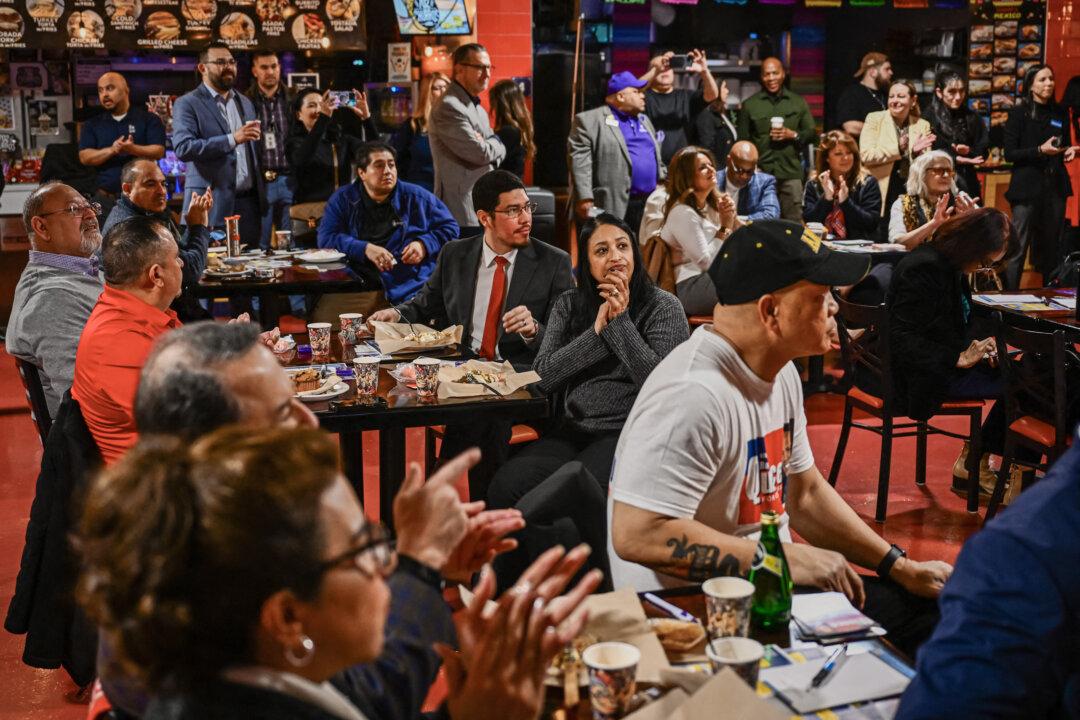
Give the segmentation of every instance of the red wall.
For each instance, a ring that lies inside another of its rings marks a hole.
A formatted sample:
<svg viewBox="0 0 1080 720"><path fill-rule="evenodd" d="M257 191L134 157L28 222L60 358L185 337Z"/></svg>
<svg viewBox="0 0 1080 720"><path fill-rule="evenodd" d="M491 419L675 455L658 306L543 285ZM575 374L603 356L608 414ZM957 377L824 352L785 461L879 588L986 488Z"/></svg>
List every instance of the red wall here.
<svg viewBox="0 0 1080 720"><path fill-rule="evenodd" d="M1080 75L1080 0L1047 0L1047 31L1046 62L1054 68L1059 99L1068 80L1075 75Z"/></svg>
<svg viewBox="0 0 1080 720"><path fill-rule="evenodd" d="M532 7L531 0L477 0L477 41L486 47L496 71L491 82L514 77L531 77L533 72Z"/></svg>

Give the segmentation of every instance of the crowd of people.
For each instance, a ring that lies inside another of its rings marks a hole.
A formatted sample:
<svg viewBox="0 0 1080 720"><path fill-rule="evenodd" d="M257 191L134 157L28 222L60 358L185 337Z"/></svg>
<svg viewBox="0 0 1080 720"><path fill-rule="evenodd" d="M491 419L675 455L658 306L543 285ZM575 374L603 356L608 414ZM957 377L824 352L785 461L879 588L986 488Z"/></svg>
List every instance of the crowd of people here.
<svg viewBox="0 0 1080 720"><path fill-rule="evenodd" d="M188 167L180 223L168 212L165 179L155 162L165 146L154 117L133 106L122 75L107 72L98 83L104 117L83 129L83 162L99 169L99 194L91 201L65 182L45 182L28 197L23 214L33 245L8 328L7 350L37 367L54 424L42 473L56 473L71 451L65 429L83 422L93 471L73 482L86 490L71 549L31 537L29 554L54 552L91 630L97 659L90 668L120 718L268 717L403 720L417 716L440 667L447 673L446 718L532 718L541 711L546 665L584 624L583 599L599 586L647 591L748 572L763 511L777 512L794 585L844 593L911 656L932 637L900 712L903 717L933 717L992 680L961 675L981 671L955 638L1003 586L1017 607L1036 606L1029 583L989 581L981 564L997 549L1020 566L1025 541L1058 544L1039 523L1003 525L960 557L963 574L937 558L914 559L871 529L821 476L811 451L796 358L824 354L838 336L834 292L849 295L873 282L890 315L897 393L910 417L924 420L948 399L1001 399L994 343L972 322L970 273L999 269L1016 288L1026 249L1046 274L1060 260L1068 174L1079 148L1056 131L1075 122L1055 100L1053 71L1040 64L1025 77L1025 101L1008 117L1005 154L1015 165L1012 217L979 205L976 169L986 158L987 131L966 106L963 76L942 72L924 118L911 83L893 79L888 57L868 52L840 102L839 125L819 138L807 102L787 88L785 67L774 57L761 63L761 89L731 112L727 87L714 79L700 50L687 56L699 90L676 89L670 53L655 56L643 74L614 73L603 105L578 114L568 137L578 257L531 237L536 204L521 177L538 147L522 89L507 80L489 87L493 59L476 43L454 50L451 73L423 79L414 113L393 138L380 138L363 92L339 108L328 90L287 91L273 53L254 52L249 93L236 90L237 62L228 47L213 44L199 55L200 85L175 103L173 145ZM365 284L364 292L323 297L307 312L314 321L360 311L370 320L462 327L462 353L537 371L553 409L537 440L512 450L508 419L449 423L432 478L411 465L392 510L396 539L365 515L315 417L298 399L266 340L244 317L215 323L191 291L205 267L210 233L238 213L247 240L268 248L272 229L291 228L296 239L340 251ZM831 250L805 223L819 223L836 238L887 240L903 259L872 272L866 255ZM1077 707L1070 672L1029 673L1020 679L1045 708ZM1075 478L1057 470L1028 495L1027 512L1075 495ZM1012 638L986 633L1049 666L1060 656L1023 626ZM34 569L24 567L8 621L32 614ZM983 450L1000 454L1004 414L998 401L983 427ZM666 247L672 286L661 287L644 256ZM474 583L473 603L452 608L441 590ZM1071 571L1046 567L1043 576L1067 597ZM1056 606L1037 625L1069 624L1073 615ZM469 502L460 500L452 483L468 472ZM543 503L557 505L556 518L529 514ZM489 89L494 125L478 97ZM1024 709L1019 693L1001 700Z"/></svg>

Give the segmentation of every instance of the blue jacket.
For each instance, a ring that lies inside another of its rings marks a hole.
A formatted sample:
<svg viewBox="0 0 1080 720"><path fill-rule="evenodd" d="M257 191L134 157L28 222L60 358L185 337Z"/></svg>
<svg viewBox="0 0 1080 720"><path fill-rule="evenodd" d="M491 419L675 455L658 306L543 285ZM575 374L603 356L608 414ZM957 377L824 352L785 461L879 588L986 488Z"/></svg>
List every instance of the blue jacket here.
<svg viewBox="0 0 1080 720"><path fill-rule="evenodd" d="M919 651L916 677L902 697L897 720L940 718L990 718L1003 719L1080 718L1080 552L1080 447L1076 442L1043 479L1024 493L1001 515L967 542L940 597L941 619L932 637Z"/></svg>
<svg viewBox="0 0 1080 720"><path fill-rule="evenodd" d="M399 180L389 200L402 223L384 245L399 262L388 272L379 273L389 303L396 304L408 300L422 287L434 270L438 254L445 244L458 237L459 227L447 208L435 195L419 186ZM357 180L339 189L330 197L318 230L318 247L338 250L346 254L351 262L373 268L365 253L368 242L364 240L364 211L361 182ZM419 265L408 265L400 261L401 254L407 245L416 240L423 242L428 254Z"/></svg>
<svg viewBox="0 0 1080 720"><path fill-rule="evenodd" d="M204 193L207 188L212 188L214 201L209 220L209 227L223 227L227 216L233 215L236 190L236 144L228 125L212 94L203 82L195 89L179 98L173 106L173 126L172 141L177 157L186 163L185 195L181 217L185 217L192 193ZM240 146L247 155L249 169L252 174L252 187L258 194L261 208L266 206L265 189L255 142L248 142ZM234 89L232 96L238 105L241 119L246 122L258 118L252 101Z"/></svg>
<svg viewBox="0 0 1080 720"><path fill-rule="evenodd" d="M740 191L736 210L738 215L745 216L752 220L780 219L780 207L776 190L776 180L772 175L759 171L755 171L746 186ZM717 186L722 191L726 191L726 168L717 172Z"/></svg>

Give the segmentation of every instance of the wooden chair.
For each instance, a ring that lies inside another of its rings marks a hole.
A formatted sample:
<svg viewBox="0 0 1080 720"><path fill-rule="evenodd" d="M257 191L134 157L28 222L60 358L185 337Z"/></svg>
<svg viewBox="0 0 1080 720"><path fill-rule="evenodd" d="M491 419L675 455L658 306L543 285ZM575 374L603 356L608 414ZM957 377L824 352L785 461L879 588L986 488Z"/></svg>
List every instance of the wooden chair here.
<svg viewBox="0 0 1080 720"><path fill-rule="evenodd" d="M971 443L967 463L969 478L967 508L969 512L977 512L979 491L979 461L982 453L980 431L984 401L945 402L934 416L962 416L968 418L969 428L968 434L961 434L930 425L929 421L896 422L896 406L893 383L892 362L888 342L889 316L885 305L874 306L858 305L837 297L842 359L845 369L844 386L849 388L846 393L842 429L828 480L835 487L851 428L857 428L870 431L881 437L881 445L875 517L876 522L884 522L887 508L892 443L895 438L916 436L916 485L925 485L927 435L936 434L963 439ZM856 408L881 422L877 426L852 420ZM879 393L873 394L853 385L856 374L870 387L878 387ZM852 333L853 328L862 329L859 333Z"/></svg>
<svg viewBox="0 0 1080 720"><path fill-rule="evenodd" d="M32 419L37 429L41 443L44 444L52 425L52 419L50 415L37 367L32 363L15 357L15 362L24 388Z"/></svg>
<svg viewBox="0 0 1080 720"><path fill-rule="evenodd" d="M1067 425L1067 375L1069 367L1077 364L1076 354L1066 349L1064 331L1038 332L1017 327L997 313L997 340L1001 370L1005 385L1005 408L1007 428L1003 458L984 522L994 517L1001 503L1012 465L1045 471L1064 453L1071 440L1071 434ZM1022 447L1034 452L1041 460L1024 460L1016 457L1017 449ZM1006 351L1011 347L1021 351L1014 354Z"/></svg>
<svg viewBox="0 0 1080 720"><path fill-rule="evenodd" d="M688 323L691 328L707 324L711 324L714 318L710 315L695 315L693 316L688 316Z"/></svg>

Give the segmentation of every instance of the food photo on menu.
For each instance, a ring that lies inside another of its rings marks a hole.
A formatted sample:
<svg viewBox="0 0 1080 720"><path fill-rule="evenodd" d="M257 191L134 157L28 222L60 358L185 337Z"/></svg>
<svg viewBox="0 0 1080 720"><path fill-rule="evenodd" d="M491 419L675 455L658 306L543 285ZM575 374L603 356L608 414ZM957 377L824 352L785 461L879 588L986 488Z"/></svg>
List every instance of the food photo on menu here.
<svg viewBox="0 0 1080 720"><path fill-rule="evenodd" d="M360 0L327 0L326 7L327 16L333 21L354 21L359 18L361 7Z"/></svg>
<svg viewBox="0 0 1080 720"><path fill-rule="evenodd" d="M141 0L106 0L105 5L106 14L115 21L122 19L137 19L141 13Z"/></svg>
<svg viewBox="0 0 1080 720"><path fill-rule="evenodd" d="M215 17L217 13L217 4L215 0L182 0L181 5L181 11L183 15L188 21L196 23L207 23L212 21Z"/></svg>
<svg viewBox="0 0 1080 720"><path fill-rule="evenodd" d="M74 11L69 17L67 23L67 31L70 38L75 41L102 41L105 34L105 24L103 19L98 13L91 10Z"/></svg>
<svg viewBox="0 0 1080 720"><path fill-rule="evenodd" d="M168 41L178 39L181 33L181 27L179 19L171 13L166 11L157 11L152 13L145 19L144 32L147 39L158 41Z"/></svg>
<svg viewBox="0 0 1080 720"><path fill-rule="evenodd" d="M256 31L254 21L246 14L242 12L232 12L224 17L218 26L218 34L222 41L237 41L242 42L254 40Z"/></svg>
<svg viewBox="0 0 1080 720"><path fill-rule="evenodd" d="M975 25L971 27L970 34L969 36L971 43L980 43L992 41L994 36L994 25Z"/></svg>
<svg viewBox="0 0 1080 720"><path fill-rule="evenodd" d="M287 0L257 0L256 5L256 14L262 22L282 22L293 15L296 12Z"/></svg>
<svg viewBox="0 0 1080 720"><path fill-rule="evenodd" d="M21 37L25 29L25 23L20 13L16 9L5 7L0 7L0 34L13 35L11 36Z"/></svg>
<svg viewBox="0 0 1080 720"><path fill-rule="evenodd" d="M63 0L27 0L27 9L31 17L38 19L59 19L64 9L64 4Z"/></svg>

